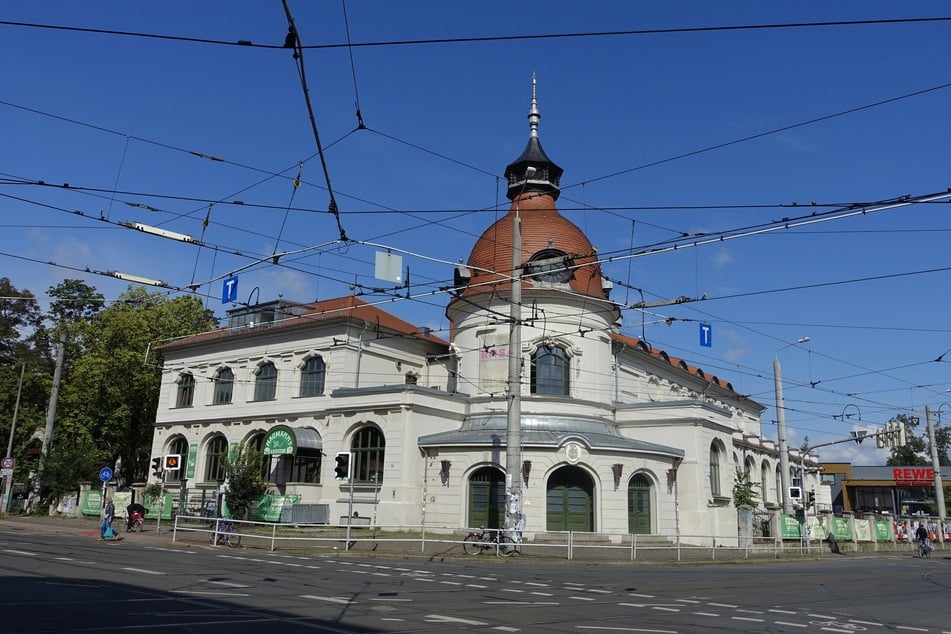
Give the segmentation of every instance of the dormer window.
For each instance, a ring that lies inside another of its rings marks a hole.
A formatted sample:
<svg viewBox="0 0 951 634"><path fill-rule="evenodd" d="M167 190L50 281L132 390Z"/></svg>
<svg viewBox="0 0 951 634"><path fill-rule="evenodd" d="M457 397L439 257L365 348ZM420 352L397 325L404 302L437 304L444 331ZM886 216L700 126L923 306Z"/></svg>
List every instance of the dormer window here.
<svg viewBox="0 0 951 634"><path fill-rule="evenodd" d="M568 283L573 275L573 267L574 263L571 257L558 249L548 248L535 253L525 265L526 275L530 280L553 283Z"/></svg>

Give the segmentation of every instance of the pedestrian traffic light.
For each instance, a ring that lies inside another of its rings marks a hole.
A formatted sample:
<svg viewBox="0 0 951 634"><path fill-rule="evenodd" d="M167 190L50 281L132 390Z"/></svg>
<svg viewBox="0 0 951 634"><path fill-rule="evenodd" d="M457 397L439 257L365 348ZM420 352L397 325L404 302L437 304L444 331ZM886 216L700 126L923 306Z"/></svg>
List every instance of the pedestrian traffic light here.
<svg viewBox="0 0 951 634"><path fill-rule="evenodd" d="M152 469L153 475L159 478L162 476L162 457L156 457L152 459Z"/></svg>
<svg viewBox="0 0 951 634"><path fill-rule="evenodd" d="M179 470L180 466L181 456L178 454L169 454L164 457L164 469L171 471Z"/></svg>
<svg viewBox="0 0 951 634"><path fill-rule="evenodd" d="M350 460L351 456L349 452L338 452L335 457L335 465L334 469L335 479L339 481L347 481L351 478L350 465Z"/></svg>

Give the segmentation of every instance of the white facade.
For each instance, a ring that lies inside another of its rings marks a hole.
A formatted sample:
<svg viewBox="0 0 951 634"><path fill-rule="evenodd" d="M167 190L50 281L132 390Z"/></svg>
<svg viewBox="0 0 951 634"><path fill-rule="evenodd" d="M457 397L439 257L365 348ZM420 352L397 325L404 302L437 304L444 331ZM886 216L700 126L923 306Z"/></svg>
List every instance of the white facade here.
<svg viewBox="0 0 951 634"><path fill-rule="evenodd" d="M217 488L223 449L249 442L267 449L266 434L277 426L294 430L298 443L294 454L269 453L271 489L276 493L299 495L301 503L329 504L334 521L351 510L381 526L499 527L504 510L510 333L518 327L521 407L521 452L522 508L527 532L554 530L675 535L696 542L737 538L737 514L732 502L736 469L748 469L764 513L779 508L778 449L761 435L761 405L735 392L729 383L619 332L620 312L612 302L586 237L554 208L561 170L545 156L537 139L537 117L525 153L507 169L512 210L478 240L446 311L453 329L448 343L355 298L343 298L304 305L276 302L232 315L241 325L176 341L163 347L164 373L151 455L186 453L188 487ZM520 318L511 324L511 235L520 228L524 247ZM353 485L334 479L334 455L352 451Z"/></svg>

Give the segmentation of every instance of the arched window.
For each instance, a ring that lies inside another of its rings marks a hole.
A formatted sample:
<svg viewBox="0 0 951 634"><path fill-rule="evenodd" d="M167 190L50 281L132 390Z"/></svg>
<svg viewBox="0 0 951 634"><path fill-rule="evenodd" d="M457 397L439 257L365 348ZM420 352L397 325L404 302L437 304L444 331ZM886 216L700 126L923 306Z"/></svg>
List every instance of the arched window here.
<svg viewBox="0 0 951 634"><path fill-rule="evenodd" d="M351 444L352 458L354 462L352 469L354 481L358 483L371 483L379 485L382 483L385 457L385 439L382 432L378 428L371 426L367 426L358 431Z"/></svg>
<svg viewBox="0 0 951 634"><path fill-rule="evenodd" d="M259 367L255 383L254 400L257 401L274 400L276 395L277 381L277 371L275 365L271 362L267 362Z"/></svg>
<svg viewBox="0 0 951 634"><path fill-rule="evenodd" d="M776 494L776 498L777 502L782 502L784 499L784 493L782 490L782 482L781 469L778 463L775 470L775 479L774 481Z"/></svg>
<svg viewBox="0 0 951 634"><path fill-rule="evenodd" d="M218 435L211 439L208 443L205 454L205 481L210 482L222 482L225 478L225 461L227 457L228 444L224 436Z"/></svg>
<svg viewBox="0 0 951 634"><path fill-rule="evenodd" d="M177 392L176 407L191 407L193 403L195 388L195 379L191 373L181 373L177 379L178 387Z"/></svg>
<svg viewBox="0 0 951 634"><path fill-rule="evenodd" d="M712 496L717 497L721 496L721 477L720 470L722 454L721 448L717 442L713 442L710 447L709 458L709 476Z"/></svg>
<svg viewBox="0 0 951 634"><path fill-rule="evenodd" d="M531 390L532 394L557 395L569 396L569 387L570 365L565 349L554 345L542 345L533 353L531 361Z"/></svg>
<svg viewBox="0 0 951 634"><path fill-rule="evenodd" d="M769 483L769 465L767 461L763 460L760 471L760 489L762 493L762 501L764 505L768 503L769 499L768 493L769 489L768 485Z"/></svg>
<svg viewBox="0 0 951 634"><path fill-rule="evenodd" d="M169 444L167 454L177 454L181 456L180 465L188 465L188 457L189 449L187 440L182 436L177 437ZM166 471L166 483L173 482L179 482L184 476L185 468Z"/></svg>
<svg viewBox="0 0 951 634"><path fill-rule="evenodd" d="M313 356L307 360L301 371L300 397L323 395L325 382L325 365L323 359L319 356Z"/></svg>
<svg viewBox="0 0 951 634"><path fill-rule="evenodd" d="M234 375L232 371L228 368L222 368L216 374L214 380L214 385L213 404L224 404L231 403L233 395Z"/></svg>

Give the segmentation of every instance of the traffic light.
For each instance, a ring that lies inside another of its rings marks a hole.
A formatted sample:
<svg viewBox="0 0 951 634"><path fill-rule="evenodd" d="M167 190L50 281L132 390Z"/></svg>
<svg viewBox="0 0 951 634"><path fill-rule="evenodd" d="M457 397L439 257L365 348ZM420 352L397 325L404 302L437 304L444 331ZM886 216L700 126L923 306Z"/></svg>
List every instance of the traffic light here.
<svg viewBox="0 0 951 634"><path fill-rule="evenodd" d="M335 479L339 481L347 481L351 478L350 465L350 460L351 456L349 452L338 452L335 456L335 465L334 469Z"/></svg>
<svg viewBox="0 0 951 634"><path fill-rule="evenodd" d="M810 490L807 494L807 506L811 506L814 505L815 501L815 492Z"/></svg>
<svg viewBox="0 0 951 634"><path fill-rule="evenodd" d="M171 471L179 470L180 466L181 456L178 454L171 454L164 457L164 469Z"/></svg>
<svg viewBox="0 0 951 634"><path fill-rule="evenodd" d="M162 457L156 457L152 459L152 472L155 477L161 478L162 474Z"/></svg>

